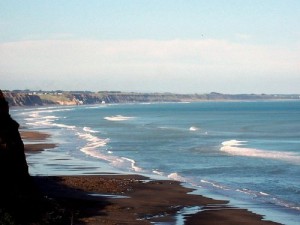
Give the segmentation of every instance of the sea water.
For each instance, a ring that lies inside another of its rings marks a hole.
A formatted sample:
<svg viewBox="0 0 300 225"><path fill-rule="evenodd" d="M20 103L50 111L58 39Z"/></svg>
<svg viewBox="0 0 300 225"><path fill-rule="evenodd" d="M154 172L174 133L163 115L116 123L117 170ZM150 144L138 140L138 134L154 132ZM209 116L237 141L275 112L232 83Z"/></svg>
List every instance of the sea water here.
<svg viewBox="0 0 300 225"><path fill-rule="evenodd" d="M107 104L88 106L59 106L39 108L16 108L11 111L13 117L25 128L50 133L52 136L50 141L58 144L57 148L34 154L28 154L27 159L30 166L30 174L35 175L100 174L109 172L136 173L154 177L158 179L172 179L181 181L197 190L194 192L222 199L229 199L233 205L246 208L258 213L266 215L266 219L270 219L285 224L300 224L300 101L266 101L264 102L214 102L184 103L128 104Z"/></svg>

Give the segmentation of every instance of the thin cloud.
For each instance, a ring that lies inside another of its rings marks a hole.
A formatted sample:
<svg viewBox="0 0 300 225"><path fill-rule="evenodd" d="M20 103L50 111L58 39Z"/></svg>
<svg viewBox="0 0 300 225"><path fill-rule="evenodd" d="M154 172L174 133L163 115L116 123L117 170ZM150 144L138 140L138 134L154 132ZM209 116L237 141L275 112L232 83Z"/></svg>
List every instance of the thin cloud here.
<svg viewBox="0 0 300 225"><path fill-rule="evenodd" d="M73 73L79 71L88 73L92 71L97 72L102 71L103 67L107 67L116 65L129 67L132 66L146 66L164 65L169 68L181 66L186 67L190 66L207 68L212 67L218 72L218 67L234 72L237 66L241 69L258 71L262 70L290 71L298 69L300 51L278 48L237 44L218 40L171 40L167 41L145 40L119 41L95 41L91 40L77 41L55 40L47 40L45 41L25 41L8 43L0 45L1 68L5 68L11 72L20 70L30 72L34 74L41 72L40 70L48 71L52 73Z"/></svg>
<svg viewBox="0 0 300 225"><path fill-rule="evenodd" d="M98 81L109 80L117 82L121 78L133 81L139 79L142 85L143 78L149 82L158 79L166 83L177 80L180 86L184 86L185 79L189 82L195 81L200 83L207 78L212 84L214 79L218 84L223 80L245 77L247 79L258 79L272 80L272 74L279 74L299 77L300 53L299 49L278 48L263 46L248 45L219 40L143 40L109 41L83 40L79 41L69 40L40 40L13 42L0 44L0 73L3 78L10 76L20 77L25 74L30 79L42 78L66 81L65 77L79 78L83 76Z"/></svg>

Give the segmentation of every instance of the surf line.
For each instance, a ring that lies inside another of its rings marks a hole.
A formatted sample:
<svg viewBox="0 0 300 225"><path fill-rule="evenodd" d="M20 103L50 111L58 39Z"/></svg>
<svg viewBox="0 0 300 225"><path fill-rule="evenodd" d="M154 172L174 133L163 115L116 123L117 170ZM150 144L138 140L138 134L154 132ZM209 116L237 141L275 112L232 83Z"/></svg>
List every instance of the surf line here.
<svg viewBox="0 0 300 225"><path fill-rule="evenodd" d="M297 164L300 164L300 156L296 153L292 152L274 151L270 151L251 148L242 147L240 146L244 146L247 141L232 140L226 141L222 142L222 146L219 151L225 152L231 155L236 156L252 157L263 158L278 160L281 160Z"/></svg>

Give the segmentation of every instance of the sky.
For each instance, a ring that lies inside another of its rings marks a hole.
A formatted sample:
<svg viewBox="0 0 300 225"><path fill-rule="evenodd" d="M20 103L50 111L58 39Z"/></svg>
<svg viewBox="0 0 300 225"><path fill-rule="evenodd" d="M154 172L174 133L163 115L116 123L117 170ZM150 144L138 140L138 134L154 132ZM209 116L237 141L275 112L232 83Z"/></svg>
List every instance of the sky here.
<svg viewBox="0 0 300 225"><path fill-rule="evenodd" d="M0 0L0 89L9 90L21 89L40 90L73 90L193 93L218 92L232 94L240 93L271 94L300 94L300 0L143 0Z"/></svg>

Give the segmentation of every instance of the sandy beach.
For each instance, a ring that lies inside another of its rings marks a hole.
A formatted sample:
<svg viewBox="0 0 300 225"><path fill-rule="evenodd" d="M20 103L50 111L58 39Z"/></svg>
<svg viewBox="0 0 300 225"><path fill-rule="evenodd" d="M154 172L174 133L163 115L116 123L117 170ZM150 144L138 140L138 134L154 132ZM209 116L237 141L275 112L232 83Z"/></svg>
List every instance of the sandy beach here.
<svg viewBox="0 0 300 225"><path fill-rule="evenodd" d="M274 225L279 223L263 220L263 216L251 212L246 209L236 208L226 201L217 200L198 195L191 194L192 190L183 186L180 182L168 180L154 180L138 175L111 174L104 170L102 175L74 176L50 176L46 177L36 176L32 178L41 196L45 199L52 202L49 209L48 202L44 208L43 213L48 210L58 212L64 222L69 221L69 224L86 224L90 225L103 224L135 224L139 225L148 224L183 224L187 225L206 224L249 224ZM25 144L27 154L45 149L51 150L57 145L48 141L49 135L37 132L27 131L20 132Z"/></svg>

